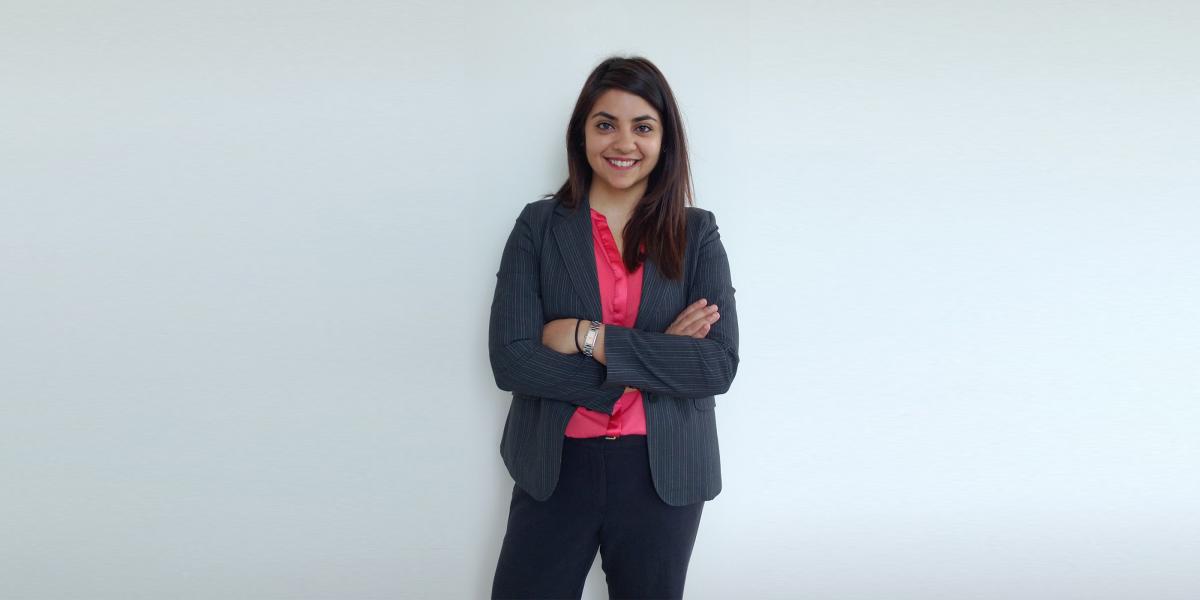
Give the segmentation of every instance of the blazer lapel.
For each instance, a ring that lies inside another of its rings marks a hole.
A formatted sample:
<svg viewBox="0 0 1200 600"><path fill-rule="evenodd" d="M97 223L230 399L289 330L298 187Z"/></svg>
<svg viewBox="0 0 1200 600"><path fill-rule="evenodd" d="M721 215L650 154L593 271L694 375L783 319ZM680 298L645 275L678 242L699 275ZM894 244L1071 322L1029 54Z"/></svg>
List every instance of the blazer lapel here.
<svg viewBox="0 0 1200 600"><path fill-rule="evenodd" d="M635 323L635 328L644 331L658 331L650 328L650 323L655 322L653 313L660 305L666 281L660 274L656 263L648 257L643 264L643 280L642 291L638 313Z"/></svg>
<svg viewBox="0 0 1200 600"><path fill-rule="evenodd" d="M592 320L603 320L594 246L590 205L586 192L582 204L573 212L558 203L554 212L563 218L554 228L553 233L571 281L587 311L585 318ZM648 258L643 263L642 292L634 328L645 330L654 318L653 311L660 303L664 287L664 281L654 261Z"/></svg>
<svg viewBox="0 0 1200 600"><path fill-rule="evenodd" d="M555 213L563 217L553 230L557 244L570 279L585 307L587 313L580 317L592 320L602 320L602 312L598 278L596 270L590 214L590 206L585 195L583 203L572 212L560 203L556 205Z"/></svg>

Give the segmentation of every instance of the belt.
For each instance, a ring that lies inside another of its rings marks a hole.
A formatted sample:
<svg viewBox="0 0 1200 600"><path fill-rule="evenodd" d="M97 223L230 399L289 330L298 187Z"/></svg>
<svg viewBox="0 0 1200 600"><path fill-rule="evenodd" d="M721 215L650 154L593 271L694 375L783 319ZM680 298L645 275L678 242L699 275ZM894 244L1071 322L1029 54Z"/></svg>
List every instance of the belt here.
<svg viewBox="0 0 1200 600"><path fill-rule="evenodd" d="M612 435L594 436L581 438L565 437L563 442L573 445L581 446L606 447L618 448L642 446L646 444L647 436L644 434L621 434L617 435Z"/></svg>

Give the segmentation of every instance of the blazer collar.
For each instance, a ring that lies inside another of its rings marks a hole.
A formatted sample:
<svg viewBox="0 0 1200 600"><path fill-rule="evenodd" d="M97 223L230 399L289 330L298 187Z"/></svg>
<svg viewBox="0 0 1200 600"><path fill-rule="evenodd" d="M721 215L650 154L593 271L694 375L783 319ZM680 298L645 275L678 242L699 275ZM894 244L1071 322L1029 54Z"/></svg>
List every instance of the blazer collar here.
<svg viewBox="0 0 1200 600"><path fill-rule="evenodd" d="M587 191L585 191L582 203L573 211L556 202L555 213L561 217L552 230L571 281L579 296L583 301L587 312L586 319L603 321L592 226L591 209ZM652 322L652 312L660 305L665 283L654 260L647 257L644 262L642 288L635 328L645 330L648 322Z"/></svg>

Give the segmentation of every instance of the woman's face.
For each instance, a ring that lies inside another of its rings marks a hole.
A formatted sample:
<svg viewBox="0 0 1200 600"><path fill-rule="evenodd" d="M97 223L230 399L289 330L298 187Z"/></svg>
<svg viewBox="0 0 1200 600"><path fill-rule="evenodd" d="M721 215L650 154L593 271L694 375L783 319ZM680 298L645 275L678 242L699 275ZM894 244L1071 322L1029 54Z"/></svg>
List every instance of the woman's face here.
<svg viewBox="0 0 1200 600"><path fill-rule="evenodd" d="M593 183L605 184L617 190L626 190L635 186L645 189L647 179L658 161L663 132L659 114L649 103L639 96L622 90L610 89L602 94L594 104L585 124L585 145L587 159L593 170ZM624 162L615 165L610 159ZM628 166L628 160L636 161Z"/></svg>

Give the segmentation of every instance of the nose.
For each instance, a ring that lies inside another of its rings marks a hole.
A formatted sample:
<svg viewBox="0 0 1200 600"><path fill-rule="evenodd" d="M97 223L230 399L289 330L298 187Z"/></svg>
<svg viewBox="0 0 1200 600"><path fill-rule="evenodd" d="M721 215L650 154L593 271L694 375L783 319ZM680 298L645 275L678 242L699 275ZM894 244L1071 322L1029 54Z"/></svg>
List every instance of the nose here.
<svg viewBox="0 0 1200 600"><path fill-rule="evenodd" d="M636 150L635 138L632 133L626 132L622 132L616 144L617 149L627 153L630 153Z"/></svg>

